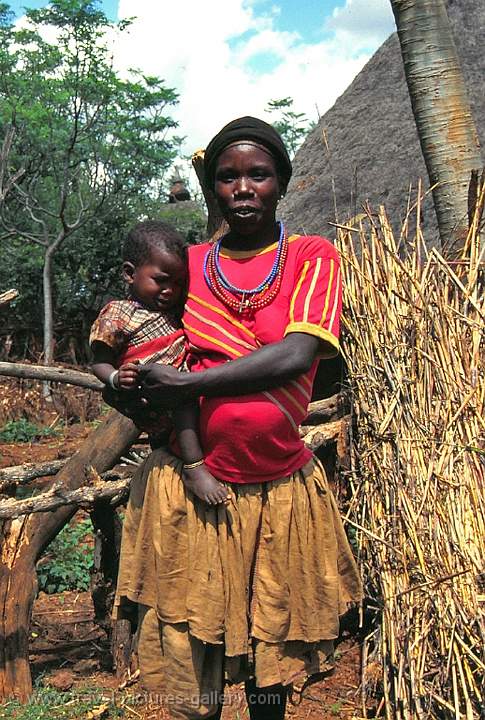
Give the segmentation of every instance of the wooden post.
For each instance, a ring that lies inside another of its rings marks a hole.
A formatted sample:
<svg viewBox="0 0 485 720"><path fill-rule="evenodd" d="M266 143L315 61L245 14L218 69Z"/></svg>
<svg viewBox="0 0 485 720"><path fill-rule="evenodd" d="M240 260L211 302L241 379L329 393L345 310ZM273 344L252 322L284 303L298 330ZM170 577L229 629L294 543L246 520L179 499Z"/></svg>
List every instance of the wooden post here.
<svg viewBox="0 0 485 720"><path fill-rule="evenodd" d="M118 574L120 549L121 545L122 523L116 511L106 499L95 502L90 514L95 534L94 566L90 584L95 614L95 621L110 637L112 628L111 615Z"/></svg>
<svg viewBox="0 0 485 720"><path fill-rule="evenodd" d="M35 564L46 547L77 510L76 506L62 507L53 513L40 513L2 522L0 528L0 700L15 696L24 702L28 700L32 690L28 648L32 606L36 591ZM139 435L139 431L131 421L113 410L102 425L95 429L83 443L80 449L66 464L55 477L55 483L61 482L64 489L75 489L83 484L85 469L91 466L99 473L109 470Z"/></svg>

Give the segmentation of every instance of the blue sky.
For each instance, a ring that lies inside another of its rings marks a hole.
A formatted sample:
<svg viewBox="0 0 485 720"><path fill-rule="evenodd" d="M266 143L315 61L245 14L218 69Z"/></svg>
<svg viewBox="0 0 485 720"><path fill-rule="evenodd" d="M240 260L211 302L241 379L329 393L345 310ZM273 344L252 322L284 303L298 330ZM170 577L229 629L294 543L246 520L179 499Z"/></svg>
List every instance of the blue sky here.
<svg viewBox="0 0 485 720"><path fill-rule="evenodd" d="M111 20L135 18L128 30L113 37L113 52L115 65L121 74L128 74L133 67L162 78L179 93L180 101L173 113L180 124L179 132L186 137L185 149L187 153L203 146L222 125L237 116L251 114L272 120L265 112L269 100L292 97L295 111L305 113L309 119L316 120L332 105L379 46L394 29L389 0L203 0L103 0L101 6ZM47 4L44 0L22 0L9 3L19 17L24 6L37 7Z"/></svg>
<svg viewBox="0 0 485 720"><path fill-rule="evenodd" d="M296 31L303 34L311 40L318 39L325 19L331 16L334 9L339 6L338 0L280 0L276 3L271 0L260 0L252 5L258 5L268 10L275 9L275 22L280 30ZM47 4L45 0L15 0L9 3L12 9L18 16L23 14L23 8L38 8ZM117 20L119 0L102 0L101 6L108 17L112 20Z"/></svg>
<svg viewBox="0 0 485 720"><path fill-rule="evenodd" d="M248 0L247 4L253 6L257 12L265 11L273 16L275 25L280 31L297 32L309 42L314 42L331 35L332 31L332 14L340 9L343 15L351 13L352 0L349 4L342 0L276 0ZM24 8L38 8L47 4L45 0L13 0L9 4L17 16L22 15ZM100 5L110 20L118 20L119 0L101 0ZM389 16L382 14L382 27L388 27ZM370 22L375 23L375 15L371 12ZM210 0L207 5L210 13ZM346 3L350 6L345 9Z"/></svg>
<svg viewBox="0 0 485 720"><path fill-rule="evenodd" d="M44 0L15 0L8 3L17 16L23 15L24 8L35 9L45 6L48 3ZM118 5L118 0L104 0L101 4L102 7L107 16L112 20L117 19Z"/></svg>

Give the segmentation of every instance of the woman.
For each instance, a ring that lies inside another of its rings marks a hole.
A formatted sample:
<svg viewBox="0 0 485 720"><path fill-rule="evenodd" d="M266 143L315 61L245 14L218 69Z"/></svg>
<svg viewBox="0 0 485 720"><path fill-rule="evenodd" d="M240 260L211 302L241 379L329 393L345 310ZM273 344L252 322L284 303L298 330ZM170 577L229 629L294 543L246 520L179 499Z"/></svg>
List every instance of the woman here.
<svg viewBox="0 0 485 720"><path fill-rule="evenodd" d="M189 249L190 287L183 321L189 344L189 374L156 365L143 368L142 392L148 400L172 406L200 397L203 460L212 474L228 485L229 504L211 508L183 490L180 460L160 450L150 456L133 486L125 524L117 603L124 597L149 607L141 624L139 642L140 669L145 686L156 692L164 689L173 717L220 716L223 683L244 680L251 719L284 718L287 687L329 667L333 639L338 636L338 618L349 601L360 599L359 577L323 469L299 439L298 426L305 417L318 360L338 353L338 331L341 300L338 252L322 237L288 236L282 223L276 221L276 208L291 176L291 162L280 137L270 125L249 116L229 123L212 140L205 153L205 172L230 231L218 242Z"/></svg>

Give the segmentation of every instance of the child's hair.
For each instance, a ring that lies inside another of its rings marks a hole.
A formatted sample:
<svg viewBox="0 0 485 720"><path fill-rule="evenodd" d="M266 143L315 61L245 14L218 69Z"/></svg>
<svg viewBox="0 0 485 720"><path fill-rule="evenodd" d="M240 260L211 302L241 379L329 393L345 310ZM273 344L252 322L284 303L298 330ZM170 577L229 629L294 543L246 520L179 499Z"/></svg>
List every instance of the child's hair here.
<svg viewBox="0 0 485 720"><path fill-rule="evenodd" d="M178 255L182 260L186 261L186 242L182 235L174 228L168 224L157 220L147 220L137 224L129 231L124 244L122 257L124 262L130 262L136 267L149 260L151 249L156 248L162 250Z"/></svg>

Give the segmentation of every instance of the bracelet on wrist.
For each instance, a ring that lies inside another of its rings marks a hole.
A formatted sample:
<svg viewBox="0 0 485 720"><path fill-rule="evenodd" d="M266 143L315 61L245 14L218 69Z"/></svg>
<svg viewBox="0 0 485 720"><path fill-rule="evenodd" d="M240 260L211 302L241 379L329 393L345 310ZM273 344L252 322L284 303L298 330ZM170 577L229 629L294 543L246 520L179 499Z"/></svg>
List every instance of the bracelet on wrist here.
<svg viewBox="0 0 485 720"><path fill-rule="evenodd" d="M115 390L119 389L117 384L115 384L115 379L118 375L118 370L114 370L109 376L107 382L107 383L111 388Z"/></svg>
<svg viewBox="0 0 485 720"><path fill-rule="evenodd" d="M205 461L204 458L201 459L192 463L184 463L183 468L184 470L188 470L193 469L199 467L203 465Z"/></svg>

